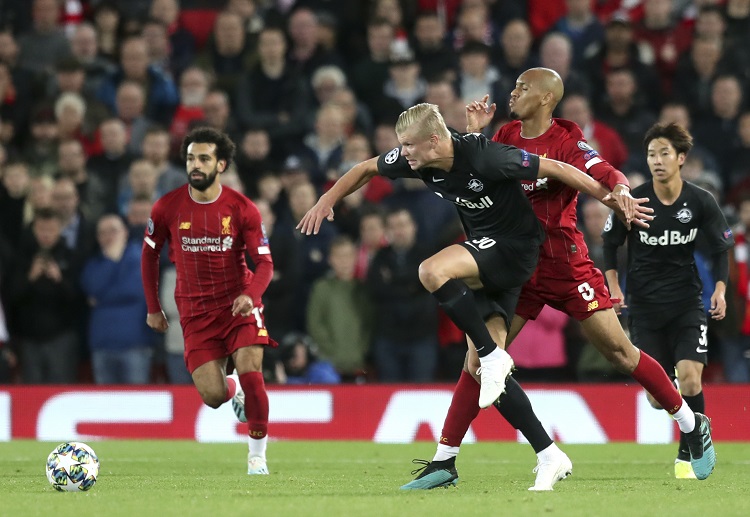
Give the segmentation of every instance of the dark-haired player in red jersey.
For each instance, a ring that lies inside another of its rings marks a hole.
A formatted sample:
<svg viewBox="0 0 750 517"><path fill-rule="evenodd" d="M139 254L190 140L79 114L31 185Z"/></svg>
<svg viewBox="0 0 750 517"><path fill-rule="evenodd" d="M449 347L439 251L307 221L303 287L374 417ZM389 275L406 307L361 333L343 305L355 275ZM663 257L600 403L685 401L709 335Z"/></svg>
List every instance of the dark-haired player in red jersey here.
<svg viewBox="0 0 750 517"><path fill-rule="evenodd" d="M275 346L264 325L261 298L273 275L273 264L267 239L258 208L242 194L221 185L219 178L231 162L236 147L226 134L210 128L196 128L184 138L180 153L185 162L189 183L166 194L155 203L145 234L142 259L142 278L148 306L147 324L156 331L163 332L169 327L158 298L159 254L164 242L169 241L169 258L176 265L177 281L175 293L185 344L185 361L204 403L214 409L231 399L239 420L248 423L248 474L267 474L266 451L269 404L261 369L264 345ZM233 359L237 374L226 376L227 358ZM248 269L245 259L246 251L255 263L255 273Z"/></svg>
<svg viewBox="0 0 750 517"><path fill-rule="evenodd" d="M659 364L655 360L632 345L620 325L602 274L591 261L582 234L576 227L577 191L557 181L543 179L534 181L522 181L523 188L548 236L542 245L536 271L522 289L506 342L507 347L529 319L535 319L545 304L557 309L580 321L589 339L604 356L622 372L630 374L670 412L691 443L691 461L702 458L703 444L698 418L684 401ZM493 137L493 141L511 145L542 156L571 164L588 173L618 196L629 197L629 185L624 175L605 161L587 144L579 127L573 122L552 117L552 112L564 94L561 77L551 69L532 68L519 76L509 102L510 114L514 120L501 128ZM419 477L402 488L427 489L447 485L446 479L456 480L455 460L462 440L474 418L478 415L477 399L480 387L471 374L480 365L470 349L465 367L455 389L435 456ZM529 400L518 383L509 376L505 392L495 405L504 418L527 438L537 454L536 481L530 490L552 490L555 483L572 473L572 462L554 443L534 413ZM488 96L467 106L467 132L479 131L491 121L496 109L495 103L487 107Z"/></svg>

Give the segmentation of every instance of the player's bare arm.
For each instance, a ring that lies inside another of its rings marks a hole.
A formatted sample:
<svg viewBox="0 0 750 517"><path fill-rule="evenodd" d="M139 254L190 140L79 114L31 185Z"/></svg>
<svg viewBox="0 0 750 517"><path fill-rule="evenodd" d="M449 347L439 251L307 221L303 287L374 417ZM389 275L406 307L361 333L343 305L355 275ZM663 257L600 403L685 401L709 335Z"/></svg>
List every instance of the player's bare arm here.
<svg viewBox="0 0 750 517"><path fill-rule="evenodd" d="M254 308L254 304L252 299L249 295L241 294L233 301L232 310L232 315L234 316L241 315L242 317L246 317L250 315Z"/></svg>
<svg viewBox="0 0 750 517"><path fill-rule="evenodd" d="M636 218L650 220L651 208L639 206L648 201L646 198L634 199L635 207L630 217L610 194L611 192L588 175L576 168L568 164L554 160L540 157L539 174L540 178L548 177L558 180L575 189L594 197L613 210L618 217L629 230L631 221Z"/></svg>
<svg viewBox="0 0 750 517"><path fill-rule="evenodd" d="M715 283L715 289L711 297L711 306L708 312L712 315L712 319L719 320L725 319L726 311L726 301L725 297L726 285L722 280Z"/></svg>
<svg viewBox="0 0 750 517"><path fill-rule="evenodd" d="M151 313L147 314L147 325L152 329L156 331L161 333L166 332L169 326L168 321L164 312L160 311L161 312Z"/></svg>
<svg viewBox="0 0 750 517"><path fill-rule="evenodd" d="M334 217L333 208L338 201L365 185L378 173L377 164L378 157L374 157L356 165L335 182L332 188L321 196L317 203L306 213L295 228L307 235L317 234L324 219L333 221Z"/></svg>

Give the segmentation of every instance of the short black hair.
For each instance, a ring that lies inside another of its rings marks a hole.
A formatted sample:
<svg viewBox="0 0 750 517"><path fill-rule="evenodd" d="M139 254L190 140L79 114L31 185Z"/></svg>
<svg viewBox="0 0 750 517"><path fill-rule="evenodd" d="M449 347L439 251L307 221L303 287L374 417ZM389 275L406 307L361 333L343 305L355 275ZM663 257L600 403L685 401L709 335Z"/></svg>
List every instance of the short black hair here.
<svg viewBox="0 0 750 517"><path fill-rule="evenodd" d="M647 131L643 141L644 147L647 151L650 142L656 139L663 138L669 141L674 148L677 154L686 154L693 148L693 139L689 131L679 124L672 123L666 124L655 124Z"/></svg>
<svg viewBox="0 0 750 517"><path fill-rule="evenodd" d="M179 154L184 162L187 158L187 150L190 144L195 143L210 143L215 144L215 152L217 161L222 160L226 161L226 169L231 163L235 153L236 147L227 134L210 127L199 127L194 129L184 137Z"/></svg>

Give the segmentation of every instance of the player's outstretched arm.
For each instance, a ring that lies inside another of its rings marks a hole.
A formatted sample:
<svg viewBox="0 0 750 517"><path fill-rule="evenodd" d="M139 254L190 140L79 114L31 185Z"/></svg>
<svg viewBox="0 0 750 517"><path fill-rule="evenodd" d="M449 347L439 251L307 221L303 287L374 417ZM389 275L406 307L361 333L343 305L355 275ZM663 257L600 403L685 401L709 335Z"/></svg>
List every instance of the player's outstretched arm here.
<svg viewBox="0 0 750 517"><path fill-rule="evenodd" d="M349 194L357 190L369 182L378 172L377 164L378 156L360 163L356 165L335 182L332 188L321 196L317 203L305 214L296 227L305 235L317 234L324 219L332 221L334 217L333 208L337 202Z"/></svg>
<svg viewBox="0 0 750 517"><path fill-rule="evenodd" d="M488 106L489 94L487 94L479 101L473 101L466 105L466 109L465 113L467 124L466 129L467 133L481 132L483 128L490 124L494 116L497 107L495 102Z"/></svg>
<svg viewBox="0 0 750 517"><path fill-rule="evenodd" d="M647 198L633 199L634 204L629 212L625 211L627 207L623 207L610 195L610 191L591 177L575 167L559 161L540 157L540 161L538 177L550 177L564 183L569 186L594 197L613 210L619 219L630 229L630 225L636 218L647 221L654 218L648 214L654 210L639 206L649 200Z"/></svg>

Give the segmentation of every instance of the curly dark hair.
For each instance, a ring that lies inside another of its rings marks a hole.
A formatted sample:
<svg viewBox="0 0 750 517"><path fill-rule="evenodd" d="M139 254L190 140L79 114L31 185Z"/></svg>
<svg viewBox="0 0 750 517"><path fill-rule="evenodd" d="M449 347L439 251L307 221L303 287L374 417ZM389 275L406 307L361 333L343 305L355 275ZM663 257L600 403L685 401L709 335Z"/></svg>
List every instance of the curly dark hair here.
<svg viewBox="0 0 750 517"><path fill-rule="evenodd" d="M216 148L215 152L217 160L226 160L226 166L225 171L229 167L235 154L236 146L227 134L210 127L197 127L187 134L183 140L180 151L180 155L183 162L187 160L187 149L191 143L214 143Z"/></svg>

